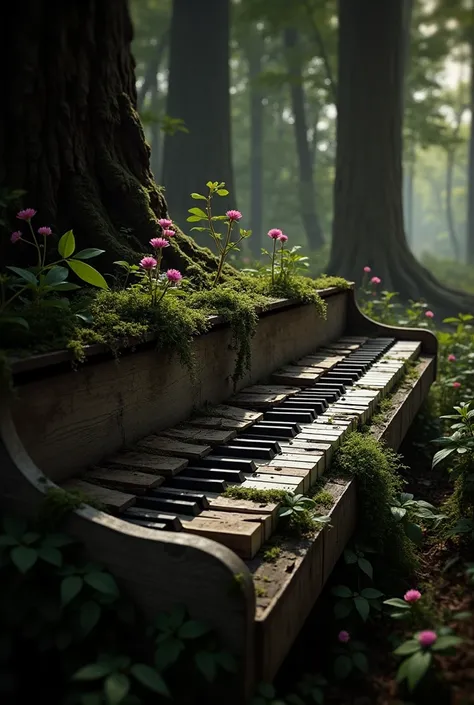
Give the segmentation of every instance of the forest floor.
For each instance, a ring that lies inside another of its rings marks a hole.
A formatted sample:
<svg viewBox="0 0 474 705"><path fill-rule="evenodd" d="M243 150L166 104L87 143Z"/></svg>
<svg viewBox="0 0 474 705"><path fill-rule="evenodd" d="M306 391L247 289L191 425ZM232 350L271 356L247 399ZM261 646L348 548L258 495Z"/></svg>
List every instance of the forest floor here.
<svg viewBox="0 0 474 705"><path fill-rule="evenodd" d="M464 641L454 656L437 656L436 676L431 679L425 678L412 695L400 688L394 680L400 660L393 656L395 645L406 632L406 624L395 621L385 615L366 624L357 638L365 642L369 664L368 673L350 681L337 682L331 674L339 629L344 628L333 617L334 598L331 594L331 587L342 582L345 567L342 558L281 670L276 685L279 693L290 692L305 674L329 674L329 684L324 690L324 705L409 705L415 704L446 705L468 705L474 702L474 591L464 572L465 562L474 560L473 550L452 564L453 559L459 554L459 546L456 540L440 541L434 532L425 531L423 544L417 551L418 566L410 584L406 583L404 589L416 588L421 592L431 621L425 628L451 627ZM416 442L416 423L400 450L407 468L404 472L405 490L439 508L452 494L453 488L445 471L431 468L431 452ZM463 619L452 619L455 613L466 613ZM400 594L398 586L394 586L392 594Z"/></svg>

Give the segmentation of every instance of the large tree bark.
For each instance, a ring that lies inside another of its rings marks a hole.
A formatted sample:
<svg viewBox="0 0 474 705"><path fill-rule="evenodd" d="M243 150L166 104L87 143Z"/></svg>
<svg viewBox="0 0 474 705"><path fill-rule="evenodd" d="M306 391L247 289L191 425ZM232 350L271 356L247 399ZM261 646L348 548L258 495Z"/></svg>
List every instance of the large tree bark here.
<svg viewBox="0 0 474 705"><path fill-rule="evenodd" d="M313 250L319 249L324 243L324 238L316 206L316 190L313 173L313 165L308 138L308 128L307 123L301 59L298 54L298 31L292 27L284 29L284 42L287 55L294 126L299 168L299 182L298 187L302 218L309 246Z"/></svg>
<svg viewBox="0 0 474 705"><path fill-rule="evenodd" d="M357 0L339 0L339 53L337 147L333 236L329 272L360 282L363 266L368 265L382 280L382 287L398 292L402 300L427 300L437 314L474 309L474 298L446 288L419 264L409 250L404 232L402 202L402 113L401 109L402 89L400 52L402 48L402 3L398 0Z"/></svg>
<svg viewBox="0 0 474 705"><path fill-rule="evenodd" d="M251 251L255 258L259 258L261 254L260 250L262 242L263 212L263 122L264 114L262 89L259 81L262 70L263 39L259 31L256 27L250 34L246 47L248 67L250 106L250 183L251 187L250 196L250 227L252 231L252 237L249 241Z"/></svg>
<svg viewBox="0 0 474 705"><path fill-rule="evenodd" d="M230 86L229 67L229 0L174 0L170 41L169 82L167 109L168 115L183 120L190 134L178 133L172 136L166 135L164 145L163 180L171 216L182 227L185 223L190 205L190 193L207 191L205 185L209 181L224 181L231 194L232 201L219 200L220 206L235 206L235 200L231 154Z"/></svg>
<svg viewBox="0 0 474 705"><path fill-rule="evenodd" d="M107 253L93 263L105 270L119 257L131 260L149 250L148 241L160 233L157 218L167 216L167 206L160 189L153 180L149 165L149 151L136 110L134 63L130 49L132 30L127 1L70 0L61 4L44 0L17 0L3 19L2 65L9 68L2 71L0 81L2 108L0 119L0 188L27 190L23 205L36 208L38 225L53 225L58 232L73 228L80 247L102 247ZM169 264L197 273L199 262L205 268L214 266L211 254L198 252L192 239L179 235L167 252ZM28 256L21 248L9 246L8 237L0 239L0 256L3 264L9 256Z"/></svg>
<svg viewBox="0 0 474 705"><path fill-rule="evenodd" d="M474 19L470 31L470 55L471 65L470 88L470 101L471 123L469 147L468 170L468 203L467 226L466 255L467 262L474 265Z"/></svg>

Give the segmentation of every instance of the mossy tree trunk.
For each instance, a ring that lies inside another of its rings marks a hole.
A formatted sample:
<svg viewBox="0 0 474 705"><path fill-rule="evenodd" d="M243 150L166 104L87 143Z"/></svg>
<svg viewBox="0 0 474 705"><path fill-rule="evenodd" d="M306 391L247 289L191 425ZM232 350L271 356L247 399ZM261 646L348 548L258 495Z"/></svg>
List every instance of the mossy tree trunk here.
<svg viewBox="0 0 474 705"><path fill-rule="evenodd" d="M150 154L136 110L134 63L131 52L132 29L127 0L73 0L57 3L46 0L17 0L3 18L3 69L0 79L2 106L0 121L0 189L26 189L23 205L38 210L37 225L52 225L59 233L72 228L81 247L95 246L107 251L93 263L103 270L110 269L112 262L119 258L133 259L149 250L148 241L160 232L156 219L167 215L167 206L161 191L153 180L149 163ZM193 241L179 234L167 254L169 264L183 270L214 267L210 253L198 251ZM3 263L13 256L27 256L17 244L14 249L4 235L0 240L0 256Z"/></svg>
<svg viewBox="0 0 474 705"><path fill-rule="evenodd" d="M459 311L474 310L474 298L444 287L415 259L408 247L404 230L402 204L402 85L400 53L403 45L403 4L398 0L339 0L339 32L337 148L333 235L329 273L360 281L363 266L370 265L374 275L381 277L383 289L397 291L402 299L426 300L439 316Z"/></svg>

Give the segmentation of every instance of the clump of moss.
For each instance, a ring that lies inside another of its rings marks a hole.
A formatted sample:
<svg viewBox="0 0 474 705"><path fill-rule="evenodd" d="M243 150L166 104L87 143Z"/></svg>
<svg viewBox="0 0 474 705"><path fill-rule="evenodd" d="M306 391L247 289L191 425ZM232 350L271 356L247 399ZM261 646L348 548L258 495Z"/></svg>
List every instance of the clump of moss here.
<svg viewBox="0 0 474 705"><path fill-rule="evenodd" d="M333 506L335 501L333 496L329 491L321 490L316 494L312 496L312 498L316 504L327 509L329 509Z"/></svg>
<svg viewBox="0 0 474 705"><path fill-rule="evenodd" d="M46 493L38 513L38 524L44 531L52 531L58 528L64 520L70 513L87 505L91 506L99 510L104 510L104 506L98 502L95 501L84 493L77 491L68 492L59 488L49 488Z"/></svg>
<svg viewBox="0 0 474 705"><path fill-rule="evenodd" d="M274 562L280 557L281 553L281 547L277 545L273 545L264 550L263 559L268 562Z"/></svg>
<svg viewBox="0 0 474 705"><path fill-rule="evenodd" d="M312 280L317 288L321 290L333 287L336 287L340 289L348 289L352 286L348 281L341 277L323 274Z"/></svg>
<svg viewBox="0 0 474 705"><path fill-rule="evenodd" d="M278 503L283 501L287 493L283 490L264 490L249 488L245 488L237 486L229 486L224 491L223 496L250 501L261 504L272 503Z"/></svg>
<svg viewBox="0 0 474 705"><path fill-rule="evenodd" d="M260 586L256 586L255 589L255 593L257 597L265 597L266 595L266 589Z"/></svg>

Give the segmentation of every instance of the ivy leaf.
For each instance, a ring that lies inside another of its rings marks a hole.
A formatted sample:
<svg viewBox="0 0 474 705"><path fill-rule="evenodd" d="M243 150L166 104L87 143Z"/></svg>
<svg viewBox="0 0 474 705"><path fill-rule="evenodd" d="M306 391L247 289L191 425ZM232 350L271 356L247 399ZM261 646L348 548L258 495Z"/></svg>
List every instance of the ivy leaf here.
<svg viewBox="0 0 474 705"><path fill-rule="evenodd" d="M63 235L60 239L58 245L58 251L61 257L65 259L69 257L74 253L75 249L75 240L74 235L72 229Z"/></svg>
<svg viewBox="0 0 474 705"><path fill-rule="evenodd" d="M87 248L80 251L74 255L74 259L84 260L96 257L101 254L105 252L105 250L94 248Z"/></svg>
<svg viewBox="0 0 474 705"><path fill-rule="evenodd" d="M67 605L70 602L78 595L81 590L83 586L83 581L82 577L73 575L64 578L61 584L60 593L61 591L61 601L63 606Z"/></svg>
<svg viewBox="0 0 474 705"><path fill-rule="evenodd" d="M22 574L26 574L35 564L38 558L38 553L35 549L25 546L15 546L10 553L10 557L13 563Z"/></svg>
<svg viewBox="0 0 474 705"><path fill-rule="evenodd" d="M334 664L334 674L339 680L343 680L348 677L352 670L353 665L352 661L350 657L345 655L340 655L335 659Z"/></svg>
<svg viewBox="0 0 474 705"><path fill-rule="evenodd" d="M370 613L370 607L368 601L363 596L359 596L354 598L354 603L357 611L364 622L367 620Z"/></svg>
<svg viewBox="0 0 474 705"><path fill-rule="evenodd" d="M107 677L104 685L104 689L108 705L119 705L127 695L130 689L130 680L124 673L113 673Z"/></svg>
<svg viewBox="0 0 474 705"><path fill-rule="evenodd" d="M407 660L407 681L409 690L412 691L421 680L426 673L432 661L432 656L430 652L417 651Z"/></svg>
<svg viewBox="0 0 474 705"><path fill-rule="evenodd" d="M80 615L80 623L84 634L88 634L97 624L100 618L101 613L101 609L99 604L91 600L86 602L81 606Z"/></svg>
<svg viewBox="0 0 474 705"><path fill-rule="evenodd" d="M154 669L150 666L145 664L134 664L130 670L132 675L143 685L150 690L156 693L167 697L171 697L169 690L162 676Z"/></svg>
<svg viewBox="0 0 474 705"><path fill-rule="evenodd" d="M217 669L215 660L213 654L209 652L204 651L200 651L195 654L195 662L198 669L201 672L208 682L213 682L215 678Z"/></svg>
<svg viewBox="0 0 474 705"><path fill-rule="evenodd" d="M73 680L80 681L88 681L97 680L102 678L109 674L111 670L110 665L106 663L95 663L83 667L76 672L73 676Z"/></svg>
<svg viewBox="0 0 474 705"><path fill-rule="evenodd" d="M119 593L115 580L111 574L104 572L91 572L85 575L84 580L85 582L99 592L114 597L118 597Z"/></svg>
<svg viewBox="0 0 474 705"><path fill-rule="evenodd" d="M209 627L206 625L197 621L191 620L181 626L178 632L178 637L182 639L194 639L199 637L209 632Z"/></svg>
<svg viewBox="0 0 474 705"><path fill-rule="evenodd" d="M107 289L109 288L107 283L103 276L94 268L84 262L71 259L66 262L71 269L81 280L98 288Z"/></svg>

